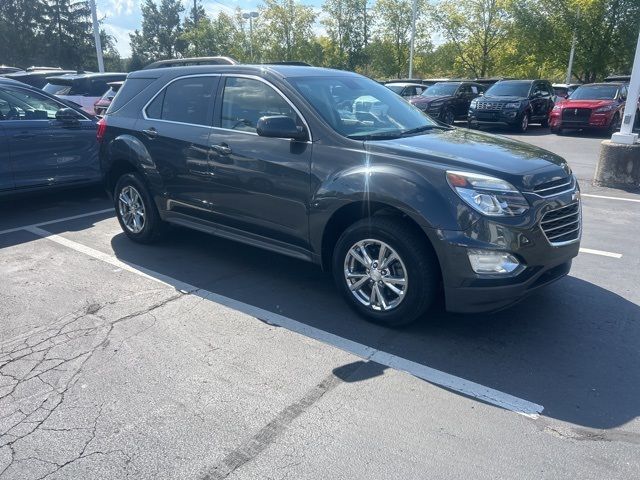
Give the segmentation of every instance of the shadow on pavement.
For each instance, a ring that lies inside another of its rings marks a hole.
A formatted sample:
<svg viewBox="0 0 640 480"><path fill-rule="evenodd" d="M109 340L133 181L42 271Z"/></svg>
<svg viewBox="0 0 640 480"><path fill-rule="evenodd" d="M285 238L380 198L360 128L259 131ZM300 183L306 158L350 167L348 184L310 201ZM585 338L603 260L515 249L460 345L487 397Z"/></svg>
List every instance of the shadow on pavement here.
<svg viewBox="0 0 640 480"><path fill-rule="evenodd" d="M572 277L565 278L509 309L495 314L464 316L436 312L432 317L403 330L394 331L368 323L356 315L347 307L333 287L331 277L311 264L196 232L176 229L163 243L152 246L135 245L122 234L112 237L111 246L119 259L227 297L279 314L350 340L367 345L542 405L546 416L590 428L603 429L618 427L640 415L640 307L620 296L594 284ZM345 375L347 381L358 381L382 374L383 366L375 367L375 362L364 363L351 377Z"/></svg>

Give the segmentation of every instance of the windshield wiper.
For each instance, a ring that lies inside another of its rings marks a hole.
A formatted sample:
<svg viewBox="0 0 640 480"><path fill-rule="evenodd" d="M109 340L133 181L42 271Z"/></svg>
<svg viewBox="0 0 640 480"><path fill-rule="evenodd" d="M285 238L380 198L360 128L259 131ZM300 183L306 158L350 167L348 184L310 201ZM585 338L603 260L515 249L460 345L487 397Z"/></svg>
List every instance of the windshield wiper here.
<svg viewBox="0 0 640 480"><path fill-rule="evenodd" d="M396 132L392 133L383 133L361 134L357 134L347 135L347 138L358 140L383 140L394 139L398 138L402 136L402 132Z"/></svg>
<svg viewBox="0 0 640 480"><path fill-rule="evenodd" d="M438 125L426 125L422 126L407 130L401 132L401 136L403 136L415 134L425 131L433 129L449 130L450 128L451 127L447 127Z"/></svg>

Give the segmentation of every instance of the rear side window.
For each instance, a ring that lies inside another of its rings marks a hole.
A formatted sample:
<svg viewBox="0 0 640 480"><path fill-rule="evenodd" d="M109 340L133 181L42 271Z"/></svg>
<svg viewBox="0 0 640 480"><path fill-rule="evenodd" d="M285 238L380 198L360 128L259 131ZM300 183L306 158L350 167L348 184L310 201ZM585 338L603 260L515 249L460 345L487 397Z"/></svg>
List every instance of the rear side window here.
<svg viewBox="0 0 640 480"><path fill-rule="evenodd" d="M108 112L115 112L121 108L146 88L155 81L155 79L149 78L128 78L118 91L109 107Z"/></svg>
<svg viewBox="0 0 640 480"><path fill-rule="evenodd" d="M177 80L168 85L149 105L146 110L147 117L162 120L203 125L209 124L209 114L212 110L212 101L214 92L218 82L218 77L206 76L208 77L190 77Z"/></svg>

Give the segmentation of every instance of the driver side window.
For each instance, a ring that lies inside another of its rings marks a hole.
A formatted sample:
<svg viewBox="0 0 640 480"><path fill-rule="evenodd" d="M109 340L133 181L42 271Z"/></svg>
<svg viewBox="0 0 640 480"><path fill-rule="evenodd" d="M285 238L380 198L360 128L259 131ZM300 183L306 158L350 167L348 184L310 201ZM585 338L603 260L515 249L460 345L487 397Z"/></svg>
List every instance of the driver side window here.
<svg viewBox="0 0 640 480"><path fill-rule="evenodd" d="M282 96L271 87L263 82L254 79L234 77L227 77L222 98L221 128L256 133L257 122L261 117L279 115L290 117L299 125L301 124L294 110Z"/></svg>
<svg viewBox="0 0 640 480"><path fill-rule="evenodd" d="M16 88L4 88L0 90L0 120L48 120L55 119L56 112L65 107L51 99L26 89Z"/></svg>

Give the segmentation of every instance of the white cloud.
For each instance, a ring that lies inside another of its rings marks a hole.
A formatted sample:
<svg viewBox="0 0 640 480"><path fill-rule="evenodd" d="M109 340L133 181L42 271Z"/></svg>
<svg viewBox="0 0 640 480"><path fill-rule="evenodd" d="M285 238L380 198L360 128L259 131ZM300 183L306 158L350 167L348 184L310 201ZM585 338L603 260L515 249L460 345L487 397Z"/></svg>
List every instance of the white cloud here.
<svg viewBox="0 0 640 480"><path fill-rule="evenodd" d="M126 15L131 15L134 10L135 0L109 0L111 6L110 10L115 16L119 16L123 13Z"/></svg>
<svg viewBox="0 0 640 480"><path fill-rule="evenodd" d="M104 28L107 33L115 38L116 42L116 48L120 54L121 58L127 58L131 56L130 39L129 34L134 32L132 30L110 24L104 24Z"/></svg>

